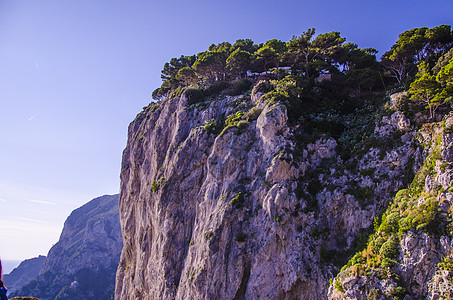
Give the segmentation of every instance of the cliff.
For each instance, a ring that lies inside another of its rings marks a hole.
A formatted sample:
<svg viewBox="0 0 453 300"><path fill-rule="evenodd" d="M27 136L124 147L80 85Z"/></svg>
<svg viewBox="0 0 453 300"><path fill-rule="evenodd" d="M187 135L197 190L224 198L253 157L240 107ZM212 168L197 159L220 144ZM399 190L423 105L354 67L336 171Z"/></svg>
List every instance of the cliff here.
<svg viewBox="0 0 453 300"><path fill-rule="evenodd" d="M453 295L453 232L452 219L453 207L453 135L452 130L453 116L449 116L444 122L426 124L419 132L418 138L427 157L423 165L408 188L399 191L381 218L375 220L374 231L363 250L356 253L335 278L329 290L329 299L403 299L406 295L411 299L451 299Z"/></svg>
<svg viewBox="0 0 453 300"><path fill-rule="evenodd" d="M381 104L370 102L360 111L338 115L323 113L295 117L289 106L281 102L267 99L260 92L236 96L223 96L193 102L185 94L150 105L143 110L129 126L128 142L123 154L121 177L120 216L124 244L116 279L115 299L322 299L327 297L330 281L353 253L373 223L400 188L407 186L422 163L425 155L420 150L409 120L400 111L377 115ZM341 132L332 135L339 127Z"/></svg>
<svg viewBox="0 0 453 300"><path fill-rule="evenodd" d="M46 256L40 256L22 261L18 267L17 267L8 274L4 274L4 280L5 284L8 288L8 293L13 293L33 279L37 277L46 258Z"/></svg>
<svg viewBox="0 0 453 300"><path fill-rule="evenodd" d="M38 277L10 296L33 296L44 300L57 299L110 299L114 291L114 278L122 246L122 242L118 211L118 195L106 195L94 199L72 212L65 222L59 241L51 248L45 261L42 266Z"/></svg>

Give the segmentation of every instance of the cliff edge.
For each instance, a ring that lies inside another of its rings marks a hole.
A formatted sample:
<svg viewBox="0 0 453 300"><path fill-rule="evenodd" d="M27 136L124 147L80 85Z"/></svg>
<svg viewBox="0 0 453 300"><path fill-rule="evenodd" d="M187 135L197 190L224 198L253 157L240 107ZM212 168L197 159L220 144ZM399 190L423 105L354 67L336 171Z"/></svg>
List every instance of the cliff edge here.
<svg viewBox="0 0 453 300"><path fill-rule="evenodd" d="M342 115L343 133L350 134L360 126L371 125L371 137L358 145L352 156L340 152L345 146L344 135L336 138L322 132L322 124L333 124L332 116L318 115L324 122L290 122L286 104L266 99L260 92L235 96L223 96L198 102L190 101L185 94L148 105L129 126L128 141L123 157L121 176L120 215L124 245L117 273L115 299L322 299L327 297L329 281L355 250L359 239L370 227L398 190L410 181L423 160L409 121L400 111L385 116L375 114L376 107L370 107L366 114ZM308 125L318 124L320 131L313 131ZM305 139L307 132L312 132L311 139Z"/></svg>

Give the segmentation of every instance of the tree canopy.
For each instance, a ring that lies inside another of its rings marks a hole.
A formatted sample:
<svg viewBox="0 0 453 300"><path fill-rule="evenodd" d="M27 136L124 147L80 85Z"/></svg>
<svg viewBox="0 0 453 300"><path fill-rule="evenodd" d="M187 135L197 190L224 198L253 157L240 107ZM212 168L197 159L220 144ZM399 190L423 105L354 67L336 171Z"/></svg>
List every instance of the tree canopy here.
<svg viewBox="0 0 453 300"><path fill-rule="evenodd" d="M237 77L242 77L242 74L248 70L250 66L252 57L250 53L240 49L242 48L236 48L229 56L226 61L226 65L228 69L229 70L233 72L235 71L239 72Z"/></svg>
<svg viewBox="0 0 453 300"><path fill-rule="evenodd" d="M395 77L399 84L402 84L404 80L413 74L416 69L416 65L423 61L427 61L431 62L438 59L439 55L451 47L453 42L453 34L449 25L440 25L431 29L424 27L411 29L400 34L399 38L389 51L382 56L382 61L392 76Z"/></svg>
<svg viewBox="0 0 453 300"><path fill-rule="evenodd" d="M408 30L400 34L394 45L382 57L380 62L376 58L377 50L372 48L360 48L357 44L349 42L336 31L317 35L314 27L304 31L287 42L276 39L272 39L258 45L250 39L238 39L234 43L224 42L210 45L207 50L191 56L180 56L165 63L161 73L162 85L152 93L154 99L177 95L187 88L197 88L206 89L206 95L213 95L215 91L219 92L229 86L249 86L249 84L234 83L239 80L256 83L262 78L279 80L269 85L275 88L268 97L278 97L282 99L298 99L292 102L292 107L303 110L302 101L343 101L349 98L360 97L365 94L379 93L389 88L400 86L407 87L412 102L419 103L429 109L431 118L435 118L436 110L450 101L453 95L453 34L450 25L442 25L431 28L422 27Z"/></svg>

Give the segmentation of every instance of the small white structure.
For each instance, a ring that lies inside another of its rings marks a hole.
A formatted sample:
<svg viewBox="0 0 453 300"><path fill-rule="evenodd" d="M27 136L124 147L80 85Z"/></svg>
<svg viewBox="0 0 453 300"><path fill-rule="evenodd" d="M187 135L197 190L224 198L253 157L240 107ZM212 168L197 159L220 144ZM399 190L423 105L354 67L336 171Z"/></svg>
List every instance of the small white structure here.
<svg viewBox="0 0 453 300"><path fill-rule="evenodd" d="M277 67L273 69L272 68L271 72L267 71L259 73L252 72L249 70L247 70L247 76L250 77L257 77L263 75L264 75L281 70L286 74L292 74L291 67Z"/></svg>

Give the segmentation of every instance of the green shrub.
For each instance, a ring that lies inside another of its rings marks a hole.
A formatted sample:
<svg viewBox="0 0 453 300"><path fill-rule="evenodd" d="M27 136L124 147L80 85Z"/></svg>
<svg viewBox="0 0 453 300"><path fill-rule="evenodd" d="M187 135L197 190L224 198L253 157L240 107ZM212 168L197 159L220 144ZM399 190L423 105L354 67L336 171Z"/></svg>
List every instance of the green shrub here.
<svg viewBox="0 0 453 300"><path fill-rule="evenodd" d="M325 262L329 261L330 257L331 259L330 253L331 252L327 250L324 244L321 244L319 252L321 261Z"/></svg>
<svg viewBox="0 0 453 300"><path fill-rule="evenodd" d="M204 91L204 95L208 97L211 96L219 95L220 93L226 89L231 86L231 84L225 81L217 81L206 87Z"/></svg>
<svg viewBox="0 0 453 300"><path fill-rule="evenodd" d="M227 95L233 96L240 95L249 90L252 84L252 83L250 80L246 79L241 79L232 82L230 87L225 91Z"/></svg>
<svg viewBox="0 0 453 300"><path fill-rule="evenodd" d="M151 186L152 192L157 192L159 189L159 184L155 181L152 182L152 188Z"/></svg>
<svg viewBox="0 0 453 300"><path fill-rule="evenodd" d="M391 268L397 264L398 262L396 260L385 257L384 257L381 262L380 267L385 270L386 269Z"/></svg>
<svg viewBox="0 0 453 300"><path fill-rule="evenodd" d="M315 226L312 231L311 234L312 237L317 238L321 236L322 235L326 234L331 230L327 227L322 229L320 229L316 226Z"/></svg>
<svg viewBox="0 0 453 300"><path fill-rule="evenodd" d="M279 102L283 102L284 103L288 101L289 97L289 95L285 92L277 91L273 90L263 95L263 97L261 99L266 101L269 105L272 105Z"/></svg>
<svg viewBox="0 0 453 300"><path fill-rule="evenodd" d="M444 129L444 133L446 134L453 133L453 124L451 124L447 127L445 123L447 122L444 121L442 125L443 125Z"/></svg>
<svg viewBox="0 0 453 300"><path fill-rule="evenodd" d="M366 263L365 259L364 258L361 254L362 253L356 253L351 259L349 263L351 267L352 266L356 265L360 266Z"/></svg>
<svg viewBox="0 0 453 300"><path fill-rule="evenodd" d="M221 127L222 122L218 120L212 119L208 121L205 121L205 124L203 128L206 132L215 134L216 133L220 130L222 126Z"/></svg>
<svg viewBox="0 0 453 300"><path fill-rule="evenodd" d="M246 119L250 122L256 120L258 118L262 111L262 109L256 106L255 106L248 111L246 115Z"/></svg>
<svg viewBox="0 0 453 300"><path fill-rule="evenodd" d="M382 218L382 222L379 228L382 231L388 234L398 232L400 215L398 212L395 212L391 213L387 216L384 214Z"/></svg>
<svg viewBox="0 0 453 300"><path fill-rule="evenodd" d="M410 190L408 189L400 189L396 194L394 199L394 203L398 204L401 208L401 203L410 198Z"/></svg>
<svg viewBox="0 0 453 300"><path fill-rule="evenodd" d="M401 218L399 222L399 232L405 233L410 229L414 228L417 230L421 230L435 234L444 234L443 229L441 225L442 219L439 215L439 205L437 200L434 196L426 200L423 204L417 207L416 204L412 204L416 207L412 208L408 208L405 217Z"/></svg>
<svg viewBox="0 0 453 300"><path fill-rule="evenodd" d="M423 229L429 232L434 233L438 233L440 222L438 215L439 213L439 207L437 199L433 197L428 199L420 206L416 215L412 222L413 226L415 226L417 230Z"/></svg>
<svg viewBox="0 0 453 300"><path fill-rule="evenodd" d="M182 86L178 86L176 89L171 92L170 97L171 98L175 98L181 96L184 91L184 88Z"/></svg>
<svg viewBox="0 0 453 300"><path fill-rule="evenodd" d="M411 184L410 185L410 190L414 193L414 197L419 195L423 192L425 183L426 176L429 175L429 169L425 166L427 165L423 165L417 173L414 178Z"/></svg>
<svg viewBox="0 0 453 300"><path fill-rule="evenodd" d="M433 152L426 158L424 163L415 176L410 186L410 189L414 196L419 196L424 190L426 177L431 173L434 172L437 161L442 159L441 152L441 147L440 147L442 135L439 135L436 139Z"/></svg>
<svg viewBox="0 0 453 300"><path fill-rule="evenodd" d="M385 258L393 259L397 257L398 253L398 241L395 237L391 236L386 242L384 242L379 251L380 255L384 257Z"/></svg>
<svg viewBox="0 0 453 300"><path fill-rule="evenodd" d="M356 251L359 252L365 249L369 240L370 240L370 235L372 232L372 228L371 226L368 228L363 228L359 230L360 235L359 233L358 237L356 237L353 244Z"/></svg>
<svg viewBox="0 0 453 300"><path fill-rule="evenodd" d="M445 256L442 260L442 262L437 265L437 268L441 270L445 270L451 272L453 272L453 257L449 256Z"/></svg>
<svg viewBox="0 0 453 300"><path fill-rule="evenodd" d="M241 126L240 130L244 130L247 126L247 122L245 121L244 120L245 124L242 122L241 121L243 119L244 115L245 114L241 111L239 111L234 114L228 116L225 121L225 127L220 134L221 137L228 129L229 129L233 127L237 127ZM241 122L241 124L239 126L240 121Z"/></svg>
<svg viewBox="0 0 453 300"><path fill-rule="evenodd" d="M244 115L245 114L241 111L239 111L234 114L230 115L229 115L225 121L225 125L228 126L236 126L239 121L241 120Z"/></svg>
<svg viewBox="0 0 453 300"><path fill-rule="evenodd" d="M393 296L395 300L398 299L403 299L407 292L406 288L399 286L392 291L391 290L390 296Z"/></svg>
<svg viewBox="0 0 453 300"><path fill-rule="evenodd" d="M407 216L405 217L400 219L399 224L399 232L402 233L406 233L409 229L413 228L412 223L413 216Z"/></svg>
<svg viewBox="0 0 453 300"><path fill-rule="evenodd" d="M312 231L311 234L312 237L317 238L321 235L321 233L318 228L319 227L315 226Z"/></svg>
<svg viewBox="0 0 453 300"><path fill-rule="evenodd" d="M205 234L205 240L208 240L212 238L213 237L213 233L214 232L210 231L206 233Z"/></svg>
<svg viewBox="0 0 453 300"><path fill-rule="evenodd" d="M202 90L198 88L187 88L184 92L187 98L187 102L189 106L190 105L200 102L204 101L204 95L203 90Z"/></svg>
<svg viewBox="0 0 453 300"><path fill-rule="evenodd" d="M242 207L242 206L244 202L244 194L242 192L238 192L230 201L230 203L234 208L238 208Z"/></svg>
<svg viewBox="0 0 453 300"><path fill-rule="evenodd" d="M342 293L344 293L344 289L341 282L337 279L336 281L335 279L335 283L334 285L337 290L338 291Z"/></svg>
<svg viewBox="0 0 453 300"><path fill-rule="evenodd" d="M273 90L274 89L274 85L270 82L267 80L261 80L253 87L252 91L252 95L254 95L259 92L262 93L267 93Z"/></svg>
<svg viewBox="0 0 453 300"><path fill-rule="evenodd" d="M374 217L373 222L373 231L376 232L377 232L380 226L380 219L382 219L378 217Z"/></svg>
<svg viewBox="0 0 453 300"><path fill-rule="evenodd" d="M162 186L165 184L165 178L163 177L159 177L161 178L157 181L153 181L151 187L152 192L157 192L160 188Z"/></svg>

